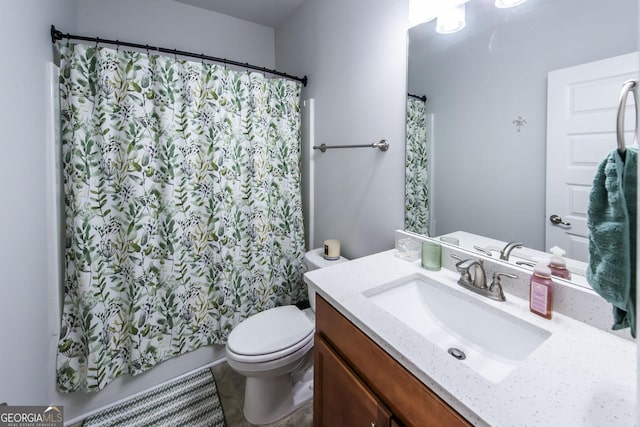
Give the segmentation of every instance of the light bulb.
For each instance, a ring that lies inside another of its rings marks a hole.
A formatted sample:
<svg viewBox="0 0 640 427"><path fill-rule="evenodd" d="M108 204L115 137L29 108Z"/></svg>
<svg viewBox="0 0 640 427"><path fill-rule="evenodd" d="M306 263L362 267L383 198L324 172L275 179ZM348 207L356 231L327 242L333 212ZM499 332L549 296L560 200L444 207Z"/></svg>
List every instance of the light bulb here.
<svg viewBox="0 0 640 427"><path fill-rule="evenodd" d="M508 8L517 6L527 1L525 0L495 0L495 6L498 8Z"/></svg>
<svg viewBox="0 0 640 427"><path fill-rule="evenodd" d="M458 6L446 9L439 14L437 18L436 31L441 34L447 34L459 31L466 25L465 16L465 4L463 4Z"/></svg>
<svg viewBox="0 0 640 427"><path fill-rule="evenodd" d="M433 13L434 9L428 0L409 0L409 20L410 26L414 26L426 22L428 22L436 18L436 15Z"/></svg>
<svg viewBox="0 0 640 427"><path fill-rule="evenodd" d="M461 5L469 1L470 0L409 0L409 20L410 26L413 26L434 20L437 16L441 15L444 10Z"/></svg>

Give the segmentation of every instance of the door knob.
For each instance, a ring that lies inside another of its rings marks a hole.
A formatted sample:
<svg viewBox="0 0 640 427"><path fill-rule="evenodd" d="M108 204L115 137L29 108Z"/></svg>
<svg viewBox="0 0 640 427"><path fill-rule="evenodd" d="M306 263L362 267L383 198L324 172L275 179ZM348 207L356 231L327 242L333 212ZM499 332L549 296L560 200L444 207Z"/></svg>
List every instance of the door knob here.
<svg viewBox="0 0 640 427"><path fill-rule="evenodd" d="M571 228L571 224L567 222L564 222L562 218L559 216L554 214L549 217L550 222L555 225L561 226L565 228Z"/></svg>

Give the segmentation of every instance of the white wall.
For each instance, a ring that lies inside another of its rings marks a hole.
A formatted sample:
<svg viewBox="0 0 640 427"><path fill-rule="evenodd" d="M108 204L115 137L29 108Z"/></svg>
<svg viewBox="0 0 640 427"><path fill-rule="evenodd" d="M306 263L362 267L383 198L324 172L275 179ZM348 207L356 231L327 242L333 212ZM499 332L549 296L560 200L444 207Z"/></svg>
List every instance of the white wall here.
<svg viewBox="0 0 640 427"><path fill-rule="evenodd" d="M78 32L83 35L94 36L177 49L235 60L269 68L273 68L275 62L274 29L192 6L170 0L79 0L78 5Z"/></svg>
<svg viewBox="0 0 640 427"><path fill-rule="evenodd" d="M315 247L320 246L325 239L336 238L342 241L342 254L351 259L394 247L394 229L403 227L404 211L404 159L406 80L406 35L408 2L392 0L307 0L292 16L276 29L276 63L279 68L298 75L308 74L310 84L303 92L303 98L315 98L315 142L329 145L368 144L387 138L391 147L386 154L369 148L330 150L325 153L315 152Z"/></svg>
<svg viewBox="0 0 640 427"><path fill-rule="evenodd" d="M410 50L409 69L409 92L428 95L427 112L434 113L434 160L435 180L432 194L435 235L464 230L506 241L516 240L525 241L527 246L544 251L546 152L546 117L547 75L549 71L631 52L637 49L637 0L539 0L526 3L518 9L500 11L503 23L494 29L482 28L482 20L469 16L475 10L482 10L482 4L474 0L467 4L468 16L467 28L452 35L439 35L431 28L432 37L438 41L417 56L412 43ZM520 115L528 121L521 132L517 132L512 122ZM498 11L490 4L491 12ZM416 32L411 30L412 41Z"/></svg>
<svg viewBox="0 0 640 427"><path fill-rule="evenodd" d="M0 68L0 122L2 149L0 160L0 180L4 183L0 192L0 272L0 375L0 401L12 404L50 404L50 384L53 364L49 350L47 252L45 179L47 130L47 62L51 60L52 50L49 28L55 21L74 28L74 0L3 0L0 16L0 37L3 41L2 64Z"/></svg>

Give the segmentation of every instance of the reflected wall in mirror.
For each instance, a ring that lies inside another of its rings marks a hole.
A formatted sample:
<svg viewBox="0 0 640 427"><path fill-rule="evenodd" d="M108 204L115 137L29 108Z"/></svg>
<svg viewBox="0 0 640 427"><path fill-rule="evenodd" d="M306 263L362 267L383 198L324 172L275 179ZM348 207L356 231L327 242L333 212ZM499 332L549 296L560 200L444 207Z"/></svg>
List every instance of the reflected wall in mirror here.
<svg viewBox="0 0 640 427"><path fill-rule="evenodd" d="M433 153L428 163L430 235L438 236L458 231L464 231L503 242L520 241L533 250L549 252L545 240L545 227L548 220L545 210L547 154L547 75L551 71L638 51L638 2L634 0L530 0L519 6L507 9L496 9L493 0L470 0L466 5L466 27L459 32L443 35L435 32L435 20L409 29L408 92L429 97L425 105L428 151ZM616 148L615 135L611 135L609 151ZM407 177L414 176L416 172L407 170Z"/></svg>

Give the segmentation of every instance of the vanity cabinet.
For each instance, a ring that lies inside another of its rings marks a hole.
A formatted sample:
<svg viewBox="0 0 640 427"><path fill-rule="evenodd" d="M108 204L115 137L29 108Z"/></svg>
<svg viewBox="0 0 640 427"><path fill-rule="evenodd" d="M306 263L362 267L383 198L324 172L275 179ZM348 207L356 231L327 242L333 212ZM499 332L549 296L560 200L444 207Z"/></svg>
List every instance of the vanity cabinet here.
<svg viewBox="0 0 640 427"><path fill-rule="evenodd" d="M314 426L366 426L385 427L390 426L392 415L390 411L320 336L315 342L314 364L317 375L314 380L316 396L321 403L319 410L314 406Z"/></svg>
<svg viewBox="0 0 640 427"><path fill-rule="evenodd" d="M314 349L314 427L339 426L393 427L398 426L472 426L467 421L347 319L320 296L316 294L316 331Z"/></svg>

